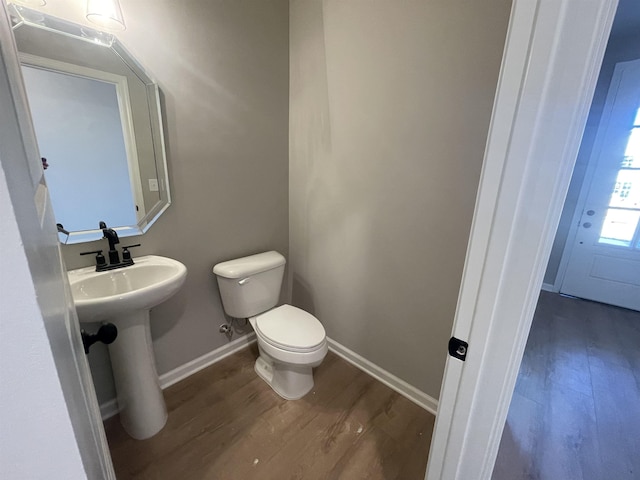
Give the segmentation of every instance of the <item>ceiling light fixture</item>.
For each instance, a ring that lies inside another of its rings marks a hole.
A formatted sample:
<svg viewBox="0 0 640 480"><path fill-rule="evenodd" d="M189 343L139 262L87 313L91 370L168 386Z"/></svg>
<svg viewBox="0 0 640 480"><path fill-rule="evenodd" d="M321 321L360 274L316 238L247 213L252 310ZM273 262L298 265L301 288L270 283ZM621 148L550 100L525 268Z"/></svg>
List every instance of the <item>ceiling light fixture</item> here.
<svg viewBox="0 0 640 480"><path fill-rule="evenodd" d="M87 0L87 12L86 16L89 21L103 28L111 30L125 30L125 25L121 9L118 0Z"/></svg>
<svg viewBox="0 0 640 480"><path fill-rule="evenodd" d="M46 5L46 0L12 0L14 4L15 3L31 7L35 7L42 6Z"/></svg>

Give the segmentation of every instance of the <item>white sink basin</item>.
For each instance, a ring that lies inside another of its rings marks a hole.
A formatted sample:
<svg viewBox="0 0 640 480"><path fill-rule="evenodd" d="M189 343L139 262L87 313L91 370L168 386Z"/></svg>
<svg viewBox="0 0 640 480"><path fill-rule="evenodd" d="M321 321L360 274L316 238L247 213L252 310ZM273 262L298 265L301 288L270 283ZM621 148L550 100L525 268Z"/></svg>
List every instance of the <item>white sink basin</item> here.
<svg viewBox="0 0 640 480"><path fill-rule="evenodd" d="M74 301L80 322L94 322L107 321L112 323L118 328L118 337L108 346L116 389L121 424L134 439L146 439L158 433L165 425L167 418L167 411L156 370L149 321L149 310L174 295L185 282L187 270L183 264L173 259L153 255L134 258L135 264L124 268L97 273L94 266L70 271L68 275ZM95 331L97 326L87 325L86 330Z"/></svg>
<svg viewBox="0 0 640 480"><path fill-rule="evenodd" d="M133 311L149 309L165 301L177 292L185 282L187 270L183 264L173 259L152 255L134 258L134 265L111 271L97 272L93 266L70 271L68 275L77 312L81 322L94 322L103 321Z"/></svg>

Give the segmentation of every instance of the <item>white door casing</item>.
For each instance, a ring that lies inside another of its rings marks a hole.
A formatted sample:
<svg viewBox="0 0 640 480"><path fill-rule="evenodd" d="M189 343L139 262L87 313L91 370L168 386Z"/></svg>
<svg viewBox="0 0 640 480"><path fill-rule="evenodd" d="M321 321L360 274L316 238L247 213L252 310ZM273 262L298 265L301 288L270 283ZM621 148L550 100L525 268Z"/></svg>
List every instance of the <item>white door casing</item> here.
<svg viewBox="0 0 640 480"><path fill-rule="evenodd" d="M426 480L490 479L544 273L554 238L615 12L618 0L514 0L489 133L452 336L469 342L466 362L448 357L439 400L439 406L426 476Z"/></svg>
<svg viewBox="0 0 640 480"><path fill-rule="evenodd" d="M640 310L640 213L638 194L640 187L640 158L624 160L628 147L632 126L640 121L640 60L617 63L613 74L606 101L598 128L591 157L574 216L574 222L566 254L569 258L560 291L566 294L632 309ZM632 129L640 135L640 126Z"/></svg>
<svg viewBox="0 0 640 480"><path fill-rule="evenodd" d="M11 231L14 250L11 262L3 262L0 289L3 307L2 330L2 362L3 382L5 372L23 372L23 382L7 393L8 403L1 406L14 408L15 412L28 411L22 418L18 413L2 422L2 441L12 448L1 449L2 472L16 478L66 478L115 479L90 372L81 341L78 321L70 292L58 241L57 231L26 99L17 52L4 2L0 6L0 157L3 219L1 229ZM35 383L35 375L50 367L54 368L54 381ZM22 320L24 324L24 337L11 328ZM18 295L11 296L18 278L23 282ZM69 429L70 436L61 434L58 429ZM33 306L34 311L26 311L21 305ZM23 385L35 386L31 394ZM5 310L10 313L11 319L4 316ZM27 405L41 405L29 410ZM62 403L52 403L58 398Z"/></svg>

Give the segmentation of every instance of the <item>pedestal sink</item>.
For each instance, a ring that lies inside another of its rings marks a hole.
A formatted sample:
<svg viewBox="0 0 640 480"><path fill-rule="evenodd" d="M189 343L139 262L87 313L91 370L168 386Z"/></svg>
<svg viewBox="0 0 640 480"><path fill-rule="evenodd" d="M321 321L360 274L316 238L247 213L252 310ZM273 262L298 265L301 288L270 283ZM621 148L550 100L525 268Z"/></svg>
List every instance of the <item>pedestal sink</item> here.
<svg viewBox="0 0 640 480"><path fill-rule="evenodd" d="M187 269L183 264L173 259L152 255L134 258L135 264L124 268L103 272L95 272L95 266L69 271L68 275L76 308L80 322L86 323L108 321L117 326L118 336L109 348L118 401L121 422L124 428L133 438L144 439L153 436L163 428L167 419L167 412L156 370L149 325L149 310L174 295L182 286L186 278Z"/></svg>

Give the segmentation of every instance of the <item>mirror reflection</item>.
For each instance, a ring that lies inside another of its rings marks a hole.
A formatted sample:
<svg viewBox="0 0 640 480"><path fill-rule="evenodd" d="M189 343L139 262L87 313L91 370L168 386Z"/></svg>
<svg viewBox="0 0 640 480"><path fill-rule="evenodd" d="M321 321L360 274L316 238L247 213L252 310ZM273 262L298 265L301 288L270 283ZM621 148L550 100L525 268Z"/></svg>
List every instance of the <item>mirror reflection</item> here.
<svg viewBox="0 0 640 480"><path fill-rule="evenodd" d="M74 24L13 4L10 9L31 111L56 220L70 235L61 234L61 242L76 243L102 238L98 223L103 220L121 236L143 234L168 206L170 201L158 89L148 74L112 35Z"/></svg>

